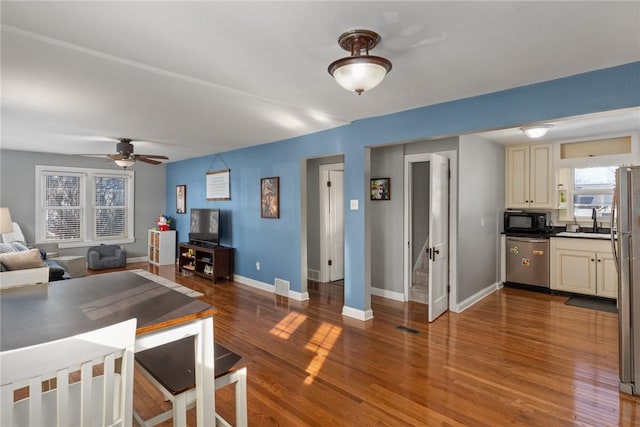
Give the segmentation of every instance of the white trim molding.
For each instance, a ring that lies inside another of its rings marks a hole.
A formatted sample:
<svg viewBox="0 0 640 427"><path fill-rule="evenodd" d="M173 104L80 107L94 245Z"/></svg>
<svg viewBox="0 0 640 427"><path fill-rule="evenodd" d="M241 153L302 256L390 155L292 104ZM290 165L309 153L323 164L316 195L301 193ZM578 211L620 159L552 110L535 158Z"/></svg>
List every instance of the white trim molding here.
<svg viewBox="0 0 640 427"><path fill-rule="evenodd" d="M271 293L275 294L275 285L270 284L259 281L243 276L234 273L233 280L235 281L257 289ZM299 301L305 301L309 300L309 292L300 292L289 290L286 297Z"/></svg>
<svg viewBox="0 0 640 427"><path fill-rule="evenodd" d="M371 309L367 310L361 310L346 306L343 307L342 315L363 321L367 321L373 319L373 312Z"/></svg>
<svg viewBox="0 0 640 427"><path fill-rule="evenodd" d="M403 292L392 291L375 287L371 287L371 294L377 296L378 296L392 300L403 302L406 302Z"/></svg>
<svg viewBox="0 0 640 427"><path fill-rule="evenodd" d="M456 304L453 310L456 313L460 313L480 301L484 298L503 287L503 282L495 282L471 296L467 298L463 301L458 304Z"/></svg>

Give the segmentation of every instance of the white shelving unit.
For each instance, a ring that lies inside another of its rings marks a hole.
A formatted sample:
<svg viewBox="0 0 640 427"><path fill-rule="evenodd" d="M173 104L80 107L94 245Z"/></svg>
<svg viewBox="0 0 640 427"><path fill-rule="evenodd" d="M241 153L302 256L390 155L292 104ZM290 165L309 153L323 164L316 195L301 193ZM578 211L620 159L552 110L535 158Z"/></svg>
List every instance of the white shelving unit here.
<svg viewBox="0 0 640 427"><path fill-rule="evenodd" d="M156 265L166 265L175 264L176 259L175 255L176 245L176 231L174 230L163 231L153 230L148 230L148 255L150 263Z"/></svg>

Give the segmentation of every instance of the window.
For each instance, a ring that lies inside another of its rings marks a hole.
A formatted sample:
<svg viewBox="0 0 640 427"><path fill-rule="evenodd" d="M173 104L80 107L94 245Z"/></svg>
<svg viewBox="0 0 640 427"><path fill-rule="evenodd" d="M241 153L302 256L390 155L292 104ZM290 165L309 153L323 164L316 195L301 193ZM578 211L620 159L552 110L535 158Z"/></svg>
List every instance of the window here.
<svg viewBox="0 0 640 427"><path fill-rule="evenodd" d="M117 171L60 167L36 166L36 189L38 208L36 219L36 241L41 242L57 242L64 247L85 246L99 242L120 243L130 243L134 240L133 217L134 219L133 201L134 175L132 171Z"/></svg>
<svg viewBox="0 0 640 427"><path fill-rule="evenodd" d="M106 238L117 238L126 237L126 226L127 222L126 207L126 188L127 178L113 177L97 177L94 179L95 197L95 212L96 212L94 224L95 228L95 234L97 239Z"/></svg>
<svg viewBox="0 0 640 427"><path fill-rule="evenodd" d="M618 166L611 166L607 167L575 168L573 171L573 214L578 219L591 219L594 208L598 219L603 219L610 218L613 200L613 193L615 185L615 173Z"/></svg>

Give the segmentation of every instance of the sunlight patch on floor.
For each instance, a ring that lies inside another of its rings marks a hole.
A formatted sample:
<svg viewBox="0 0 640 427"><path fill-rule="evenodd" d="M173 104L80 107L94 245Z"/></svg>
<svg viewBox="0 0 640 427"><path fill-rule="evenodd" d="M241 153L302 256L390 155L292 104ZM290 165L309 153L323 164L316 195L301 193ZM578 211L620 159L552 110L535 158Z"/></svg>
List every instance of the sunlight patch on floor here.
<svg viewBox="0 0 640 427"><path fill-rule="evenodd" d="M291 335L307 318L307 316L296 312L290 312L287 316L278 323L270 332L270 333L283 339L288 339Z"/></svg>
<svg viewBox="0 0 640 427"><path fill-rule="evenodd" d="M305 349L315 352L316 355L305 370L309 374L303 383L310 385L319 372L336 341L342 332L342 328L338 326L323 322L309 342L305 347Z"/></svg>

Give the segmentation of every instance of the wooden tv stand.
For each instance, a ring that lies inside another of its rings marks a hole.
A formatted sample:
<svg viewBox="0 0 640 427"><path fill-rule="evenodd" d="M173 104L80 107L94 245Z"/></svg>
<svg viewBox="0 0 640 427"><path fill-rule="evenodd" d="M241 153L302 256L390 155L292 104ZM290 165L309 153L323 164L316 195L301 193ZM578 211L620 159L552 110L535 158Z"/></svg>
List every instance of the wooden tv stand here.
<svg viewBox="0 0 640 427"><path fill-rule="evenodd" d="M231 281L233 280L234 252L234 248L229 247L217 246L218 247L189 243L179 243L178 266L178 271L182 272L183 270L191 272L196 275L210 279L215 283L217 278L226 277Z"/></svg>

